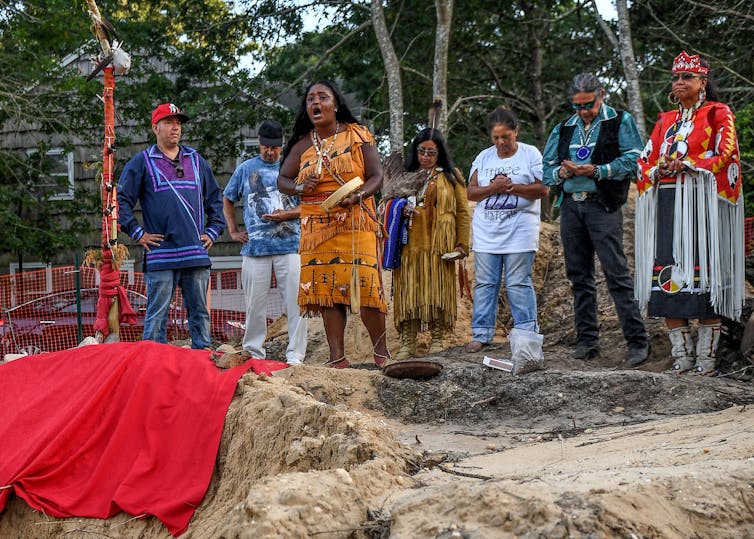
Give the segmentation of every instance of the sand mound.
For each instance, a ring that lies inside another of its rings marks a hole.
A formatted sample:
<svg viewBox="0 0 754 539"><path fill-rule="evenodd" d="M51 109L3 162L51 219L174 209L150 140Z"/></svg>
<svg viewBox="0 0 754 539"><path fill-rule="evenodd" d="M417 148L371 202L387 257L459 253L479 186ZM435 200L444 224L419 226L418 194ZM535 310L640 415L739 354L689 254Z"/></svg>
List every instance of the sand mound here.
<svg viewBox="0 0 754 539"><path fill-rule="evenodd" d="M207 517L197 518L188 537L300 537L329 530L354 528L354 523L368 522L367 510L382 503L381 496L393 486L409 482L407 474L415 466L416 456L398 441L384 423L342 406L329 406L307 395L304 389L286 384L284 379L246 376L240 385L240 398L234 399L228 414L215 477L199 512Z"/></svg>
<svg viewBox="0 0 754 539"><path fill-rule="evenodd" d="M750 455L754 454L754 411L738 406L720 412L700 413L754 400L749 385L720 379L676 377L631 371L609 373L548 371L515 378L465 363L450 364L437 379L423 382L389 380L376 371L334 371L316 367L289 369L274 377L247 375L241 379L228 413L213 480L184 537L479 537L523 536L540 537L592 536L597 537L742 537L754 524ZM161 538L170 536L156 519L134 520L123 514L108 520L46 518L15 498L0 520L0 537L76 537ZM399 417L410 422L399 423L386 416ZM670 419L657 417L693 413Z"/></svg>
<svg viewBox="0 0 754 539"><path fill-rule="evenodd" d="M321 320L311 319L307 365L278 372L274 377L245 375L230 406L212 482L184 537L197 538L325 537L330 538L673 537L754 537L754 485L751 474L754 451L754 410L745 406L754 401L751 382L660 374L670 363L661 321L647 321L653 348L650 361L638 371L622 370L625 343L599 267L597 267L602 355L588 363L568 358L574 333L570 288L565 277L557 223L543 223L534 275L545 347L546 370L517 377L480 366L483 354L501 357L509 353L506 336L512 324L504 296L500 300L500 323L494 343L478 354L466 354L461 346L470 338L471 301L462 298L455 333L446 337L447 350L436 358L446 366L439 376L427 381L393 380L374 370L366 330L351 316L347 333L347 355L357 368L339 371L317 367L328 355ZM170 537L160 522L153 518L138 520L122 514L106 521L87 519L53 519L35 512L15 498L0 517L0 537L157 539ZM286 340L284 318L269 328L268 357L283 357ZM632 223L630 209L626 221L626 253L632 261ZM390 317L388 325L388 343L396 350L397 336ZM429 335L422 336L419 352L425 352ZM473 281L473 260L465 262ZM385 288L390 291L390 274L385 272Z"/></svg>
<svg viewBox="0 0 754 539"><path fill-rule="evenodd" d="M249 374L240 379L237 393L228 412L215 472L206 496L184 537L303 537L313 533L358 527L363 521L369 529L368 510L373 506L375 515L387 492L396 486L414 484L408 474L417 469L418 457L397 439L384 422L343 406L331 406L315 399L302 388L288 384L285 379ZM86 535L129 538L170 537L156 519L132 520L122 514L106 521L87 519L50 519L32 511L20 499L14 499L0 521L0 537L35 537L40 539ZM324 369L312 368L321 378L327 377Z"/></svg>

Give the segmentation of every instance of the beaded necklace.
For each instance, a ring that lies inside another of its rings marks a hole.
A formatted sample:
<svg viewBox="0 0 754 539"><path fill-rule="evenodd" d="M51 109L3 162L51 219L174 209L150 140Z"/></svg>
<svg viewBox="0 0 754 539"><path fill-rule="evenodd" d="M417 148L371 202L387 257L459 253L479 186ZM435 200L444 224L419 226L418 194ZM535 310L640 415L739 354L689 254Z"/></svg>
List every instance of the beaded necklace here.
<svg viewBox="0 0 754 539"><path fill-rule="evenodd" d="M443 170L441 167L433 167L432 169L426 171L426 177L416 197L416 206L424 206L424 202L426 197L426 191L429 186Z"/></svg>
<svg viewBox="0 0 754 539"><path fill-rule="evenodd" d="M686 139L693 128L693 123L697 112L704 102L701 99L696 102L694 106L689 108L683 108L680 104L677 113L676 120L670 130L670 136L665 140L668 140L668 145L665 157L673 159L684 159L688 154L688 145Z"/></svg>
<svg viewBox="0 0 754 539"><path fill-rule="evenodd" d="M336 120L335 133L328 147L323 149L323 144L326 139L322 139L314 128L311 133L311 138L317 157L317 164L316 173L319 177L321 173L323 164L328 169L330 164L330 159L329 155L332 151L336 142L338 134L339 124Z"/></svg>
<svg viewBox="0 0 754 539"><path fill-rule="evenodd" d="M701 94L699 98L692 108L684 108L680 103L678 109L678 113L680 117L681 122L689 121L693 120L697 110L701 107L705 100Z"/></svg>

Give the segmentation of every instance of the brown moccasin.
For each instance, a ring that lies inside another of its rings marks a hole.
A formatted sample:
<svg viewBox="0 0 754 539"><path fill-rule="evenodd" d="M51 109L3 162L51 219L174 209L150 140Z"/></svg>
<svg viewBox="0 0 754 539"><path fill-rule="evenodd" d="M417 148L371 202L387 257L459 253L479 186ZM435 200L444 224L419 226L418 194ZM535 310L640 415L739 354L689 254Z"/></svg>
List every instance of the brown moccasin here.
<svg viewBox="0 0 754 539"><path fill-rule="evenodd" d="M479 341L473 340L467 344L465 348L468 353L477 353L481 351L484 346L486 346L486 344Z"/></svg>

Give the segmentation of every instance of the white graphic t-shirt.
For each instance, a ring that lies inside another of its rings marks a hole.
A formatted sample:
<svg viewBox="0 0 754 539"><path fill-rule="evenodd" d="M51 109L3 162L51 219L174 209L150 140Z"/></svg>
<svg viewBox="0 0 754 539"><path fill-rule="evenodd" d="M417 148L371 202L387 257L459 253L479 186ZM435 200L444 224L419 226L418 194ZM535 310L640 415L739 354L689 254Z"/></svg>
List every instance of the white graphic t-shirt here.
<svg viewBox="0 0 754 539"><path fill-rule="evenodd" d="M533 251L538 249L540 217L540 200L531 200L512 194L495 194L476 203L472 221L473 251L500 254L506 254ZM542 179L542 155L536 147L518 141L518 150L513 156L505 158L498 157L496 147L492 146L479 153L472 165L469 178L477 171L478 186L488 186L492 178L501 173L507 175L515 184L530 184Z"/></svg>

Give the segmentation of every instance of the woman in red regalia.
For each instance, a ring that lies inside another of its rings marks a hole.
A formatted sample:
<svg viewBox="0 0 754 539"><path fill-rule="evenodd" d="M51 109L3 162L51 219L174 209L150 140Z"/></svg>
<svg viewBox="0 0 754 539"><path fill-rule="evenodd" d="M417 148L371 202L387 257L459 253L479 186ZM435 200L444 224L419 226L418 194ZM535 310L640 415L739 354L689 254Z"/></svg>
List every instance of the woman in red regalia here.
<svg viewBox="0 0 754 539"><path fill-rule="evenodd" d="M690 371L701 375L716 373L715 360L722 316L736 318L740 317L744 294L743 197L741 187L740 158L733 114L728 106L718 101L717 90L707 61L684 51L673 61L669 100L678 108L660 114L651 136L639 159L640 175L637 181L638 193L636 215L636 298L649 316L664 317L672 346L673 372L679 373ZM695 348L689 324L691 318L699 321Z"/></svg>

